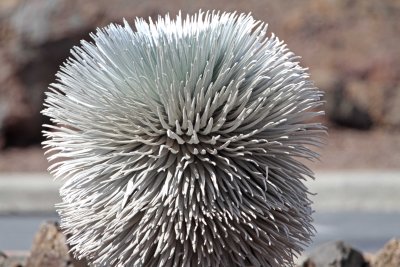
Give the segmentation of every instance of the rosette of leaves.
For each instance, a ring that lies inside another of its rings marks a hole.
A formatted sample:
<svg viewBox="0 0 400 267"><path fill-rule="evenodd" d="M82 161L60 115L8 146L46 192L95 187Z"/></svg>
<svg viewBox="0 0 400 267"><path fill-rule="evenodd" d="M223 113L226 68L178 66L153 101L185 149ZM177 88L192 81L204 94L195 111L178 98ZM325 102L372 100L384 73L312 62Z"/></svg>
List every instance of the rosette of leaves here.
<svg viewBox="0 0 400 267"><path fill-rule="evenodd" d="M46 125L44 145L52 165L49 169L54 176L65 180L60 192L63 201L58 206L63 231L69 236L68 241L77 257L85 257L96 266L291 266L293 258L309 242L313 234L311 202L303 180L314 175L303 163L302 159L314 159L319 157L312 147L320 145L325 128L311 118L321 115L321 93L310 80L306 70L299 65L298 59L275 35L267 36L267 25L254 19L249 14L201 12L184 18L180 14L174 19L159 17L156 22L137 19L134 31L126 21L121 25L112 24L91 35L92 42L82 41L80 46L72 49L70 57L57 74L57 82L50 85L43 113L51 119L53 125Z"/></svg>

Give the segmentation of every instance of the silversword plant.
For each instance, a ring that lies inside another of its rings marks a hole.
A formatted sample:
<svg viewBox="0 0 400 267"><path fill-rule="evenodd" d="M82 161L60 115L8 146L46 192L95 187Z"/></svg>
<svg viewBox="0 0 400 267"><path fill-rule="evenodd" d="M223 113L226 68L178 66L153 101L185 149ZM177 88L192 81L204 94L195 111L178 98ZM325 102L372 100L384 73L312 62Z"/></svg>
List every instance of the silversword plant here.
<svg viewBox="0 0 400 267"><path fill-rule="evenodd" d="M43 113L51 118L53 125L46 125L44 146L53 165L49 169L54 176L65 180L60 192L63 201L58 206L63 231L70 236L68 241L77 257L85 257L96 266L133 266L137 267L172 266L291 266L295 255L300 253L313 235L311 200L303 180L314 175L302 162L303 158L314 159L319 156L311 148L321 144L324 127L310 119L321 114L321 91L315 88L305 69L299 66L298 59L277 37L267 35L267 26L250 15L201 11L184 19L180 14L173 21L168 15L153 22L137 18L134 31L126 21L121 25L112 24L91 35L93 42L82 41L80 46L72 49L72 54L57 74L57 82L50 85Z"/></svg>

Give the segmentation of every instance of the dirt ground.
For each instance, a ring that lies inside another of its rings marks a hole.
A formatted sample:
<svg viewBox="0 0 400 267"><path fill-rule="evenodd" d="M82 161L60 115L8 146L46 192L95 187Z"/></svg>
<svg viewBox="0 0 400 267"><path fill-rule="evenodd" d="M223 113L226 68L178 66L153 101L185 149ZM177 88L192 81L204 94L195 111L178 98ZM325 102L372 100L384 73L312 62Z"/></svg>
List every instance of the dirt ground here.
<svg viewBox="0 0 400 267"><path fill-rule="evenodd" d="M314 167L318 169L400 169L400 131L384 131L383 129L368 131L341 130L335 129L329 131L328 144L321 152L321 162L315 163Z"/></svg>
<svg viewBox="0 0 400 267"><path fill-rule="evenodd" d="M341 169L400 169L400 131L385 131L381 130L363 131L357 131L345 129L336 129L329 130L328 145L320 150L321 158L321 162L308 163L312 169L322 169L326 170ZM23 148L25 149L17 148L8 149L0 152L0 172L41 172L46 171L48 164L43 154L43 150L37 146Z"/></svg>

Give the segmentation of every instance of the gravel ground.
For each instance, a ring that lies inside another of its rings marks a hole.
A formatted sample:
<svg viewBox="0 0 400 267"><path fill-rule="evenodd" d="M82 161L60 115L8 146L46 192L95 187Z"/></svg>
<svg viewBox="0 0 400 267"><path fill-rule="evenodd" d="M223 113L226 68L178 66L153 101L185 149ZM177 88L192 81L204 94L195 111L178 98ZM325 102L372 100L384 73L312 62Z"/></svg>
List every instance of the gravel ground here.
<svg viewBox="0 0 400 267"><path fill-rule="evenodd" d="M328 145L319 152L322 154L321 161L309 164L312 169L325 169L329 170L340 169L400 169L400 131L385 131L381 130L363 131L357 131L345 129L336 129L329 130ZM13 148L0 151L0 172L39 172L46 171L48 164L43 154L43 150L38 146L24 148Z"/></svg>

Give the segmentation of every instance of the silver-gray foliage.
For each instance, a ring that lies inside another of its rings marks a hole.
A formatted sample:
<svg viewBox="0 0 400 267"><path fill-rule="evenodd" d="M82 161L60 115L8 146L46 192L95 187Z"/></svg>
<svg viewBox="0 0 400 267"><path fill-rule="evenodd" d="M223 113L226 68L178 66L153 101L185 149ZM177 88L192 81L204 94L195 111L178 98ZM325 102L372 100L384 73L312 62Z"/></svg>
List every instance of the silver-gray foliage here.
<svg viewBox="0 0 400 267"><path fill-rule="evenodd" d="M73 47L72 54L57 74L57 82L50 86L43 113L52 119L53 125L46 125L44 145L53 164L49 170L57 178L66 181L60 191L62 202L58 207L64 232L70 235L68 242L79 257L87 257L95 266L291 266L294 256L309 242L314 232L307 189L301 180L314 175L300 160L319 157L310 147L320 145L324 127L310 119L321 114L321 91L315 88L305 69L299 66L297 57L275 36L267 36L265 24L255 20L249 15L230 13L201 12L183 19L179 14L174 21L169 16L147 23L142 19L137 19L135 32L125 21L123 26L112 24L91 35L93 42L82 41L80 47Z"/></svg>

